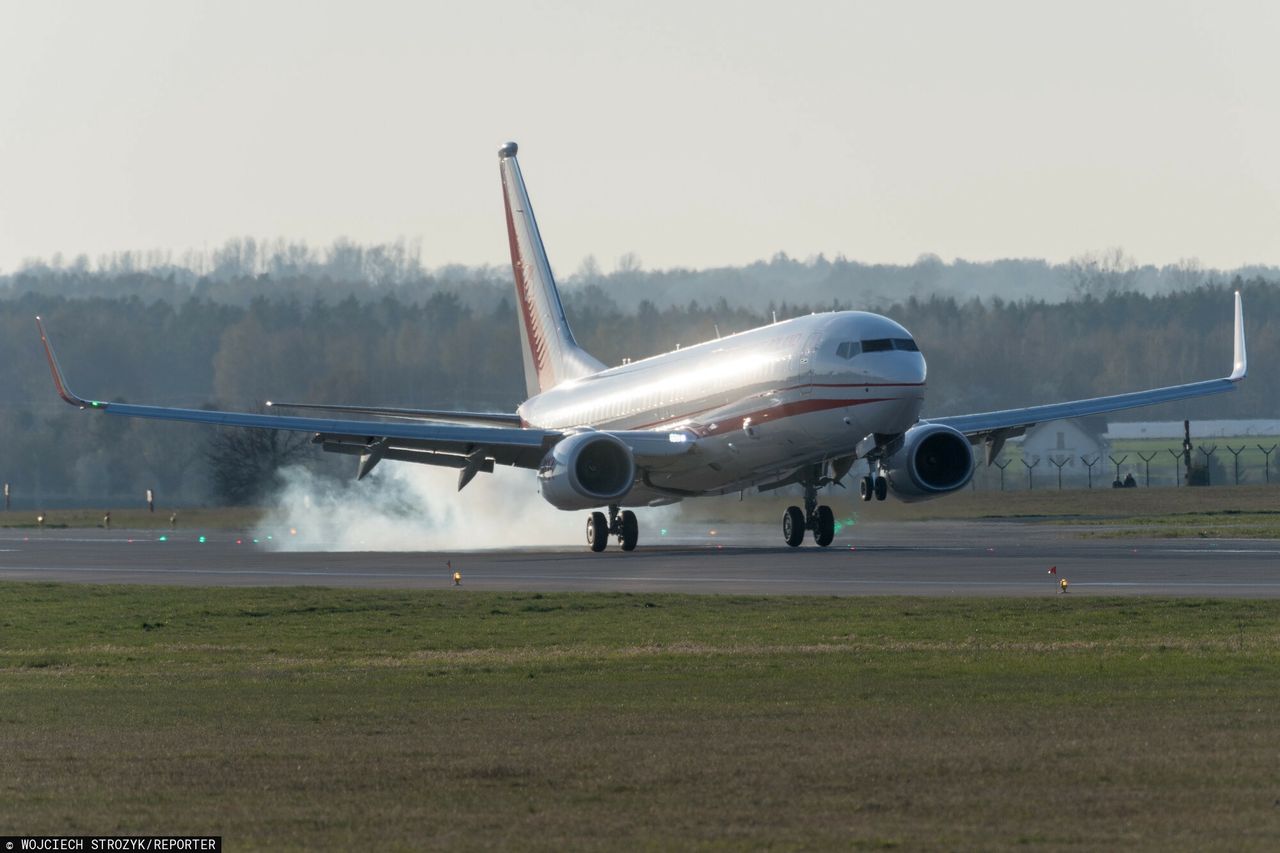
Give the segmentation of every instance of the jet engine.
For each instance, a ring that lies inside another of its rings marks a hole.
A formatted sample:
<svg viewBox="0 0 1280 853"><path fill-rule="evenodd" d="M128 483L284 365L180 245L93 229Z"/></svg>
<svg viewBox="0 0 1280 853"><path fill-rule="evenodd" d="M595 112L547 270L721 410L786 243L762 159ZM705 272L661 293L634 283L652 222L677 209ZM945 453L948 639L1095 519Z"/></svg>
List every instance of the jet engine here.
<svg viewBox="0 0 1280 853"><path fill-rule="evenodd" d="M619 502L632 489L636 476L636 468L632 451L623 441L607 433L581 432L567 437L555 445L541 463L538 475L542 497L556 507L563 510L587 509Z"/></svg>
<svg viewBox="0 0 1280 853"><path fill-rule="evenodd" d="M895 496L907 502L931 499L960 489L968 483L974 471L974 458L970 443L964 435L955 429L941 424L921 424L910 429L904 434L900 446L882 461L882 467Z"/></svg>

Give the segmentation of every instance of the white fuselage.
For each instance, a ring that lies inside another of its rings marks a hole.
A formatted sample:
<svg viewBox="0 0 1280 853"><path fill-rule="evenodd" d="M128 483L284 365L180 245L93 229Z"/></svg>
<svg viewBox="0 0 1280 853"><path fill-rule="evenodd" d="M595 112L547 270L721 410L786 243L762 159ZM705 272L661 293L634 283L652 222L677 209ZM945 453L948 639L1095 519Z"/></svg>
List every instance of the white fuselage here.
<svg viewBox="0 0 1280 853"><path fill-rule="evenodd" d="M817 314L785 321L623 365L563 383L529 399L517 409L525 424L549 430L588 429L686 431L698 437L696 454L673 458L671 464L651 471L623 503L640 506L674 496L724 493L776 480L801 466L851 456L857 443L872 433L902 434L918 420L924 398L926 366L909 333L898 323L879 315L852 311Z"/></svg>

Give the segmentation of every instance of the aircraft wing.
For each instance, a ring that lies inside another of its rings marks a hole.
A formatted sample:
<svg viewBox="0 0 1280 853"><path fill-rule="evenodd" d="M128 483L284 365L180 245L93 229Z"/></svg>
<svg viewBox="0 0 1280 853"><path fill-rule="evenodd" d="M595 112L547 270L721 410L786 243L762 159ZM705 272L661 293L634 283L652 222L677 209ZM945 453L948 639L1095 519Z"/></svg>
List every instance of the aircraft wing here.
<svg viewBox="0 0 1280 853"><path fill-rule="evenodd" d="M1080 417L1210 395L1231 391L1247 374L1247 363L1241 297L1237 291L1234 308L1234 359L1231 373L1224 378L1082 400L989 412L927 419L927 423L938 423L953 427L968 436L973 443L987 443L988 465L1006 438L1020 435L1029 427L1042 422Z"/></svg>
<svg viewBox="0 0 1280 853"><path fill-rule="evenodd" d="M357 478L365 477L382 458L460 469L459 490L479 472L491 472L496 464L536 469L553 446L565 436L566 432L514 426L484 426L420 421L404 422L306 417L151 406L93 400L76 395L68 385L40 317L36 321L57 392L70 405L121 416L246 428L271 429L314 433L313 441L326 451L360 456ZM645 467L657 464L670 457L691 452L696 442L686 433L643 431L611 431L633 450L638 466ZM353 413L362 407L347 407Z"/></svg>

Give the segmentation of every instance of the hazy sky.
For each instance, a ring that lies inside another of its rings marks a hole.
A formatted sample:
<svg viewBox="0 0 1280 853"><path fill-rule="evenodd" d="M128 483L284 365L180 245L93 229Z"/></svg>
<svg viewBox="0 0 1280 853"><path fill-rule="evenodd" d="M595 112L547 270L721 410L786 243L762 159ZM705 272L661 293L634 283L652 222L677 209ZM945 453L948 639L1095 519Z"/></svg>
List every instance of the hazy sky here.
<svg viewBox="0 0 1280 853"><path fill-rule="evenodd" d="M0 0L0 270L12 271L24 258L137 249L213 248L232 236L376 242L421 237L425 264L508 262L495 149L514 138L549 252L562 275L593 253L606 271L630 251L648 267L736 265L783 251L800 258L821 252L869 261L908 262L923 252L978 260L1014 256L1060 259L1118 244L1142 262L1165 263L1191 256L1218 268L1280 259L1280 4L1139 2L1008 3L598 2L67 2Z"/></svg>

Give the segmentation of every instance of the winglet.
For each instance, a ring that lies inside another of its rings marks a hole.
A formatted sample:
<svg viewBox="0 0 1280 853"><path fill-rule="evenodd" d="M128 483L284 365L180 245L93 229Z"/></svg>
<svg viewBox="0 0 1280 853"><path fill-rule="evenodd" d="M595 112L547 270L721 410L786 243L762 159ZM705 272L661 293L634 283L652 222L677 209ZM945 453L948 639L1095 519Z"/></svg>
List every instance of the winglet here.
<svg viewBox="0 0 1280 853"><path fill-rule="evenodd" d="M1233 382L1243 380L1247 374L1247 357L1243 321L1242 304L1240 292L1236 290L1235 297L1234 336L1234 348L1233 369L1228 379Z"/></svg>
<svg viewBox="0 0 1280 853"><path fill-rule="evenodd" d="M61 398L69 404L82 408L105 408L105 404L86 400L80 397L70 390L65 381L55 353L49 341L41 318L37 316L36 321L57 392Z"/></svg>

